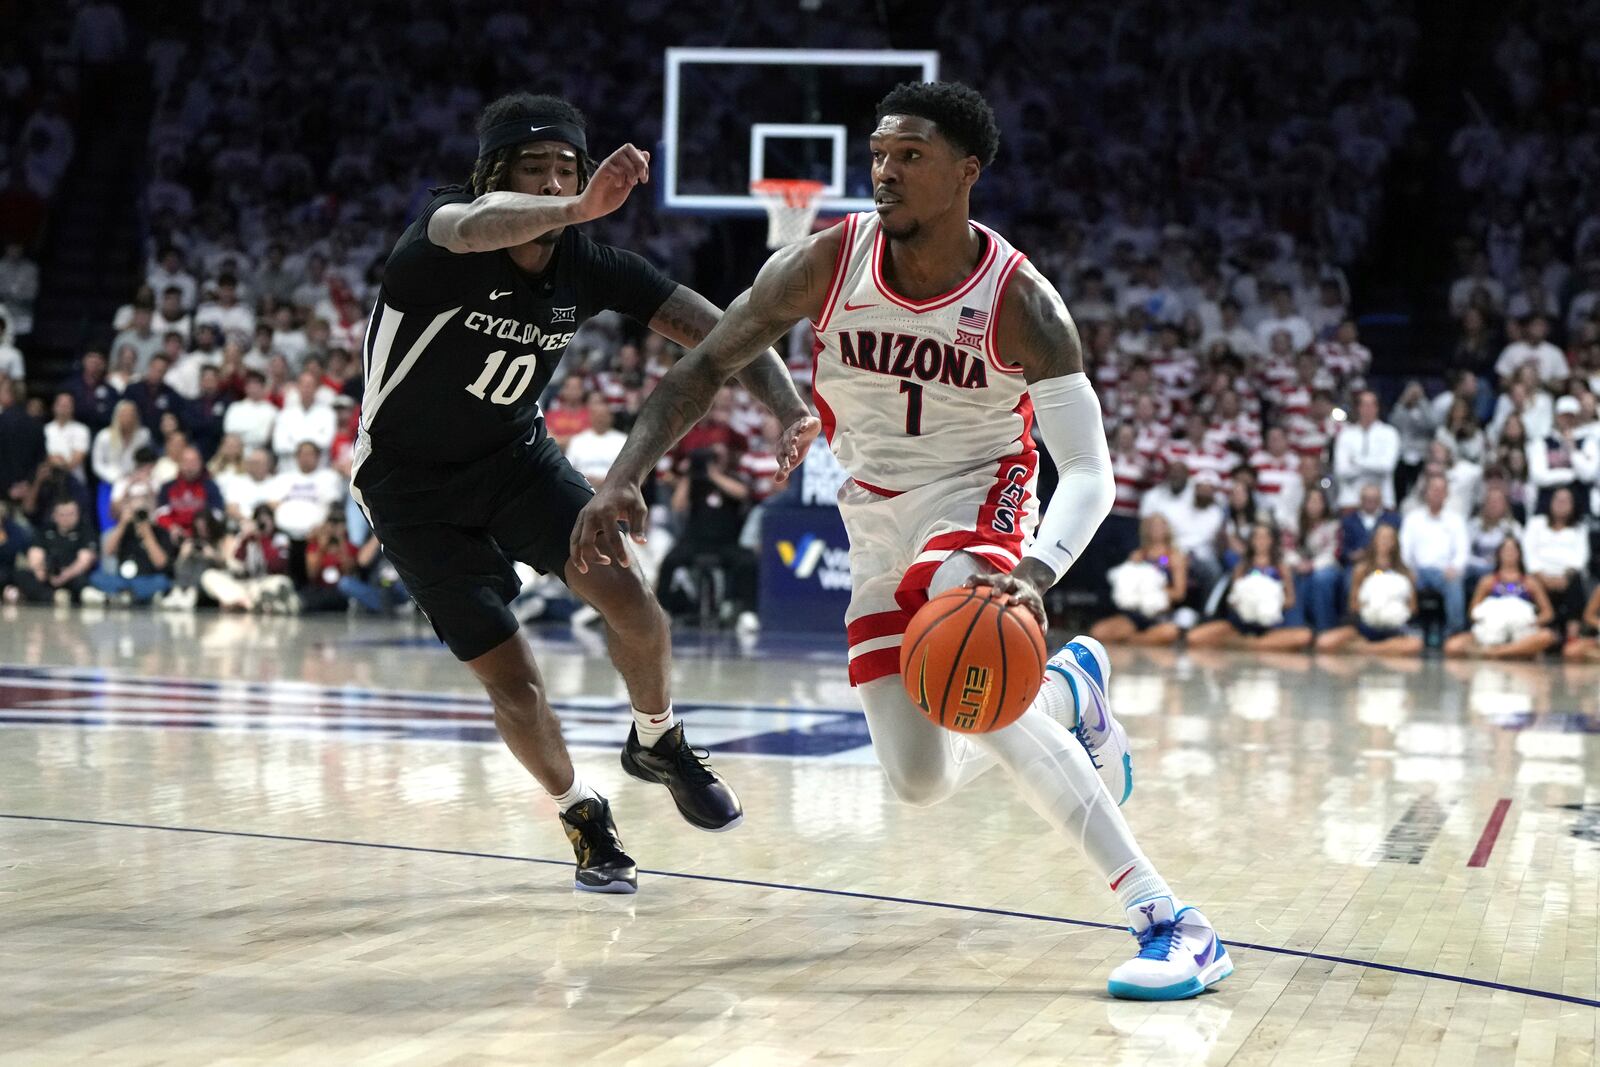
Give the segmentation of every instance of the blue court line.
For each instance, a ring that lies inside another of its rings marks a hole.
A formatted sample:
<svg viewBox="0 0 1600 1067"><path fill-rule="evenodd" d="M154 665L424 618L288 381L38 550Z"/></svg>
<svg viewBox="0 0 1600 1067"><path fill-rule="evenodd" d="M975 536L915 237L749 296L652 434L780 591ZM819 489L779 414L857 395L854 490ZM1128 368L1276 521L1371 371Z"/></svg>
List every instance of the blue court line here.
<svg viewBox="0 0 1600 1067"><path fill-rule="evenodd" d="M108 669L85 670L47 665L29 666L0 664L0 678L71 682L124 684L146 689L168 688L205 693L242 692L251 696L287 698L302 696L349 704L354 701L398 702L453 705L449 710L493 710L490 701L481 694L388 689L354 685L328 686L291 680L245 682L141 675ZM820 706L690 699L674 700L674 708L743 711L765 714L822 714L864 717L860 708L833 708ZM627 699L621 697L587 701L553 698L550 705L557 711L589 711L606 712L627 709ZM109 695L134 696L138 693Z"/></svg>
<svg viewBox="0 0 1600 1067"><path fill-rule="evenodd" d="M159 831L284 842L329 845L568 867L572 861L440 848L303 836L76 818L0 813L0 819ZM1114 931L1127 934L1124 926L1059 916L879 894L720 876L640 868L639 873L644 875L906 905ZM1555 992L1379 962L1228 939L1224 942L1230 949L1245 949L1309 960L1317 960L1507 992L1600 1009L1600 1000Z"/></svg>

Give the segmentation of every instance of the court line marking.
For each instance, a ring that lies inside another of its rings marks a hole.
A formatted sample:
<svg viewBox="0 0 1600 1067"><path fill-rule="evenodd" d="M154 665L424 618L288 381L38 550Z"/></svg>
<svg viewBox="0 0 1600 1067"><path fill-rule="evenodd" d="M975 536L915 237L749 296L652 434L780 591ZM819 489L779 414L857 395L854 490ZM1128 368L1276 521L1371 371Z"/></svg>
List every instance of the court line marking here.
<svg viewBox="0 0 1600 1067"><path fill-rule="evenodd" d="M1510 798L1501 798L1496 803L1487 821L1474 850L1468 860L1466 866L1480 868L1485 866L1494 848L1506 817L1509 808L1512 802Z"/></svg>
<svg viewBox="0 0 1600 1067"><path fill-rule="evenodd" d="M421 846L256 832L0 812L0 819L47 823L161 831L199 835L340 846L568 867L573 861ZM644 875L906 905L1115 931L1125 934L1126 927L1075 918L913 898L723 876L640 868L639 873ZM1229 939L1223 943L1231 949L1245 949L1309 960L1317 960L1507 992L1600 1009L1600 1000L1393 964Z"/></svg>

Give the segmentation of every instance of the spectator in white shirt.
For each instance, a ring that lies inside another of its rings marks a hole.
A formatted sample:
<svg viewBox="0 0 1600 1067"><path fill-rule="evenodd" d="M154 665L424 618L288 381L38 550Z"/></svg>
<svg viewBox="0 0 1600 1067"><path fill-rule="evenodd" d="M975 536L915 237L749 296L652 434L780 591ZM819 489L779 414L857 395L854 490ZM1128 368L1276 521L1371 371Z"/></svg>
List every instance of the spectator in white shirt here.
<svg viewBox="0 0 1600 1067"><path fill-rule="evenodd" d="M1264 351L1270 349L1272 335L1281 330L1289 332L1293 350L1298 353L1309 347L1314 339L1314 332L1311 325L1294 307L1292 289L1286 285L1277 285L1272 294L1272 308L1268 315L1256 324L1256 334L1259 347Z"/></svg>
<svg viewBox="0 0 1600 1067"><path fill-rule="evenodd" d="M135 466L134 458L139 449L150 447L152 438L149 429L143 425L137 405L128 400L121 400L114 407L110 424L95 437L92 446L92 465L97 478L104 484L114 484L129 474Z"/></svg>
<svg viewBox="0 0 1600 1067"><path fill-rule="evenodd" d="M304 542L311 530L328 519L331 507L341 502L345 492L344 482L335 471L321 466L322 451L314 444L307 440L299 446L294 455L294 466L276 476L269 485L267 491L278 527L294 541Z"/></svg>
<svg viewBox="0 0 1600 1067"><path fill-rule="evenodd" d="M1528 440L1547 436L1554 426L1554 399L1538 382L1537 369L1531 365L1524 365L1515 372L1508 389L1497 398L1489 436L1498 440L1507 419L1514 414L1519 416Z"/></svg>
<svg viewBox="0 0 1600 1067"><path fill-rule="evenodd" d="M6 377L18 382L25 379L25 363L22 353L10 340L8 333L8 324L4 319L0 319L0 377Z"/></svg>
<svg viewBox="0 0 1600 1067"><path fill-rule="evenodd" d="M308 370L301 373L297 379L295 400L286 397L283 409L277 416L273 432L273 447L283 465L295 458L301 444L306 441L314 444L320 453L325 453L331 445L336 432L336 417L332 407L319 401L318 393L322 385L316 373ZM279 527L288 530L287 526L280 520Z"/></svg>
<svg viewBox="0 0 1600 1067"><path fill-rule="evenodd" d="M245 396L228 407L224 417L223 429L225 433L239 435L247 450L270 447L273 442L273 431L280 409L265 399L266 384L265 377L255 369L245 373Z"/></svg>
<svg viewBox="0 0 1600 1067"><path fill-rule="evenodd" d="M574 435L568 442L565 452L568 462L596 488L600 487L626 440L626 435L615 428L615 416L604 396L598 391L592 391L586 401L589 417L589 428Z"/></svg>
<svg viewBox="0 0 1600 1067"><path fill-rule="evenodd" d="M1590 549L1587 527L1575 521L1574 495L1569 487L1559 487L1551 495L1549 515L1536 515L1528 521L1523 544L1527 571L1538 576L1549 593L1559 621L1566 626L1574 627L1583 610L1585 600L1584 581L1590 558Z"/></svg>
<svg viewBox="0 0 1600 1067"><path fill-rule="evenodd" d="M155 333L163 337L172 332L179 334L183 344L187 343L192 334L192 318L185 310L182 301L182 290L175 286L170 286L161 291L160 303L152 319L152 328Z"/></svg>
<svg viewBox="0 0 1600 1067"><path fill-rule="evenodd" d="M1600 472L1600 448L1591 436L1578 433L1582 407L1577 397L1564 396L1555 401L1555 427L1549 434L1528 440L1527 447L1530 482L1538 494L1535 509L1539 514L1549 514L1552 494L1560 487L1570 487L1579 520L1587 514L1591 495Z"/></svg>
<svg viewBox="0 0 1600 1067"><path fill-rule="evenodd" d="M223 496L228 517L241 522L252 514L258 505L273 500L274 484L273 474L274 456L267 448L257 447L246 453L243 473L223 475L216 479Z"/></svg>
<svg viewBox="0 0 1600 1067"><path fill-rule="evenodd" d="M84 424L75 420L75 404L71 393L63 392L55 397L52 410L53 418L45 427L46 451L50 465L66 470L80 481L86 481L84 463L91 446L90 432Z"/></svg>
<svg viewBox="0 0 1600 1067"><path fill-rule="evenodd" d="M1403 519L1400 532L1402 560L1415 576L1418 590L1436 590L1444 600L1447 633L1457 633L1466 627L1464 571L1470 556L1470 545L1465 524L1459 514L1445 508L1449 484L1442 474L1428 474L1424 486L1424 506L1413 511Z"/></svg>
<svg viewBox="0 0 1600 1067"><path fill-rule="evenodd" d="M1507 345L1496 361L1494 369L1497 376L1508 385L1517 369L1525 364L1532 364L1537 370L1539 380L1544 384L1565 379L1570 373L1568 362L1560 349L1546 339L1548 334L1548 321L1543 314L1535 313L1521 319L1523 338Z"/></svg>
<svg viewBox="0 0 1600 1067"><path fill-rule="evenodd" d="M242 341L253 333L255 326L255 314L250 308L238 300L238 285L236 277L231 274L224 274L218 277L215 299L200 306L194 314L195 326L207 323L214 324L222 336L236 338Z"/></svg>
<svg viewBox="0 0 1600 1067"><path fill-rule="evenodd" d="M159 264L148 271L146 282L153 292L160 294L164 304L168 290L175 288L179 295L179 310L194 308L197 294L197 285L193 275L184 270L181 256L177 249L169 247L163 252Z"/></svg>
<svg viewBox="0 0 1600 1067"><path fill-rule="evenodd" d="M1395 502L1394 473L1400 456L1400 434L1394 427L1378 420L1379 404L1375 392L1366 389L1357 396L1357 421L1345 425L1339 432L1334 444L1334 473L1338 484L1337 506L1343 509L1358 507L1361 486L1374 483L1381 489L1385 507L1393 507Z"/></svg>
<svg viewBox="0 0 1600 1067"><path fill-rule="evenodd" d="M0 259L0 319L7 311L12 321L12 328L18 336L26 336L32 331L33 309L39 286L37 265L25 257L23 244L10 241Z"/></svg>
<svg viewBox="0 0 1600 1067"><path fill-rule="evenodd" d="M153 309L147 306L134 305L130 325L116 334L111 347L111 352L117 352L124 346L131 346L138 355L135 372L142 374L150 359L163 348L163 336L153 328Z"/></svg>
<svg viewBox="0 0 1600 1067"><path fill-rule="evenodd" d="M1216 493L1222 479L1212 471L1202 471L1191 480L1183 462L1173 462L1163 484L1150 492L1141 508L1142 515L1158 513L1167 519L1172 531L1175 545L1188 555L1194 582L1193 586L1202 598L1222 575L1222 567L1218 553L1219 541L1226 519L1226 509Z"/></svg>
<svg viewBox="0 0 1600 1067"><path fill-rule="evenodd" d="M174 361L165 379L166 384L186 400L192 401L199 397L201 390L200 380L202 370L207 367L218 368L221 363L218 333L213 324L205 323L197 326L195 348Z"/></svg>

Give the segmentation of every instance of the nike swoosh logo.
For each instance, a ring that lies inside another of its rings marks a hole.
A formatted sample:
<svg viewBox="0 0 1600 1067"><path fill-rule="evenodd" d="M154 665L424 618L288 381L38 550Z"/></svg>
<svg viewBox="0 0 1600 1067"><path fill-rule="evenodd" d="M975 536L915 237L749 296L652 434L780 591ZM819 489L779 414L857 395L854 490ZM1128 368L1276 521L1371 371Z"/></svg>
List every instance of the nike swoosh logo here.
<svg viewBox="0 0 1600 1067"><path fill-rule="evenodd" d="M843 310L848 311L860 310L875 307L875 304L852 304L847 300L843 305Z"/></svg>
<svg viewBox="0 0 1600 1067"><path fill-rule="evenodd" d="M1115 891L1118 887L1133 871L1137 865L1135 864L1126 869L1122 874L1118 875L1115 881L1110 883L1111 890Z"/></svg>
<svg viewBox="0 0 1600 1067"><path fill-rule="evenodd" d="M1094 728L1099 731L1106 731L1108 723L1105 708L1096 687L1091 680L1086 678L1087 686L1092 698L1099 721Z"/></svg>
<svg viewBox="0 0 1600 1067"><path fill-rule="evenodd" d="M510 295L512 291L493 291L489 294L489 298L491 301L496 300L505 295Z"/></svg>
<svg viewBox="0 0 1600 1067"><path fill-rule="evenodd" d="M1197 966L1204 967L1208 962L1213 953L1217 943L1215 936L1213 937L1206 947L1201 953L1195 954L1194 958Z"/></svg>

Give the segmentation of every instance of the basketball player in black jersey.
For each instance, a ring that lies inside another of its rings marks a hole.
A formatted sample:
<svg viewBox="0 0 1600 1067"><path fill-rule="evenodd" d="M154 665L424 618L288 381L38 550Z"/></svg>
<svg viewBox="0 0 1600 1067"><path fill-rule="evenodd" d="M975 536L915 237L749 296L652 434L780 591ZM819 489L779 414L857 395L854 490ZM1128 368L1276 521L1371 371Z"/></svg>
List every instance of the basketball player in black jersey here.
<svg viewBox="0 0 1600 1067"><path fill-rule="evenodd" d="M366 394L351 485L391 560L443 641L475 673L493 701L496 725L509 748L554 799L577 857L576 888L607 892L634 892L637 870L619 840L608 803L575 773L537 666L508 606L519 591L512 560L558 575L605 618L610 655L628 688L635 719L621 758L629 775L666 785L683 818L703 830L729 830L743 818L738 797L685 738L669 697L670 636L666 617L628 558L581 572L568 560L569 534L593 491L548 435L537 403L580 323L602 310L617 309L687 348L699 343L721 316L718 308L632 253L595 243L573 227L619 209L635 185L648 180L649 155L625 143L597 166L591 163L582 113L561 99L522 93L490 103L478 121L480 153L468 186L442 189L396 242L365 341ZM792 468L819 431L776 354L769 352L738 377L787 427L783 448Z"/></svg>

